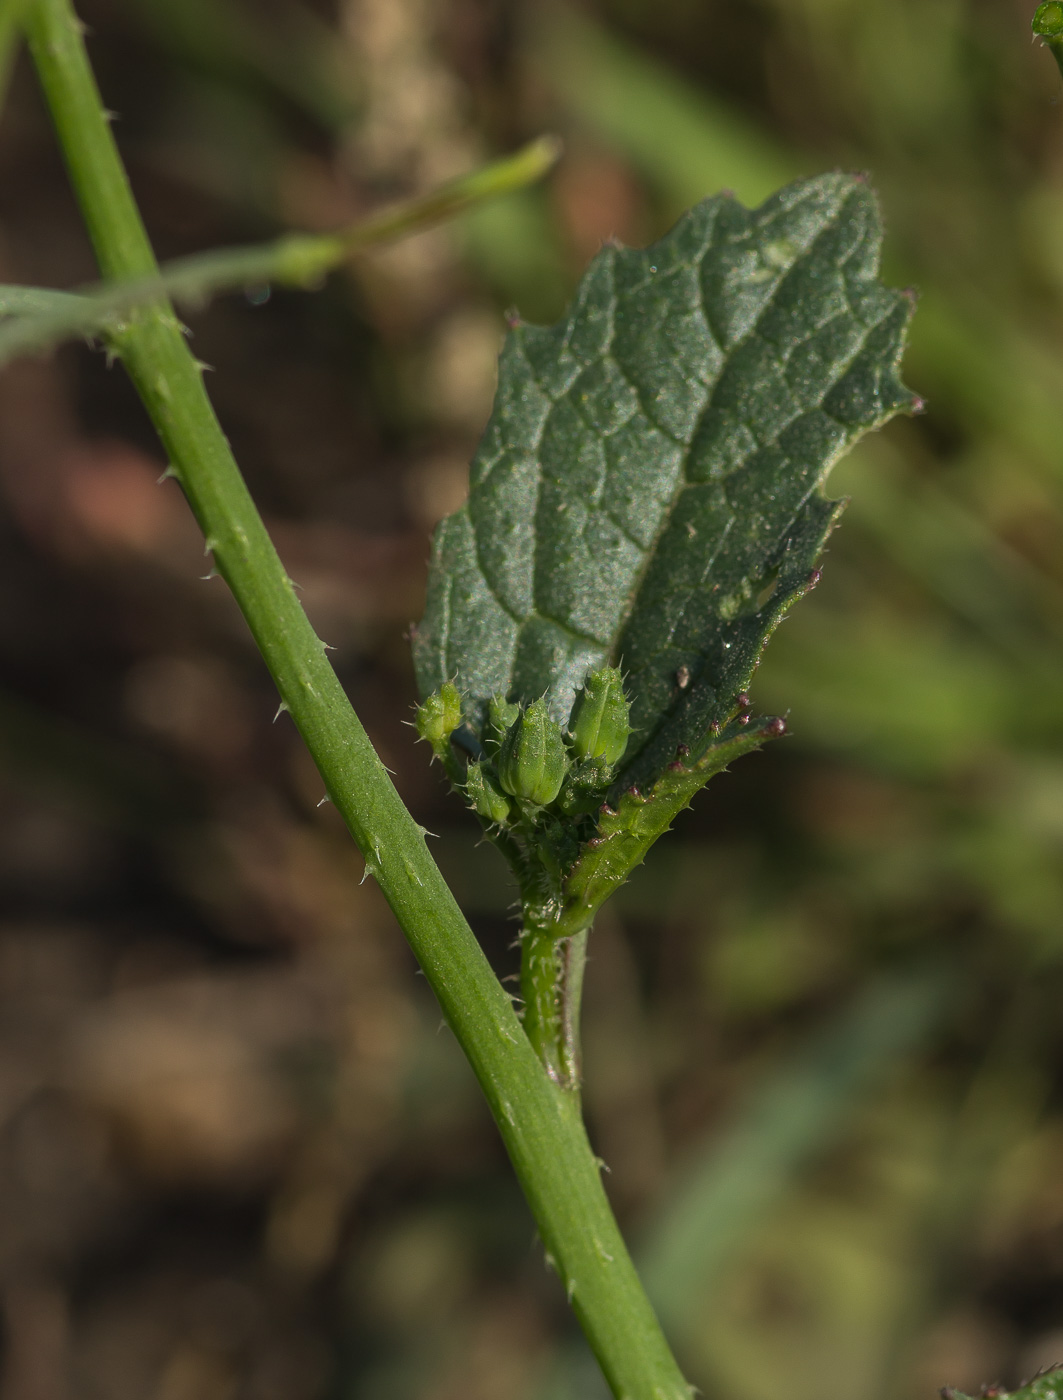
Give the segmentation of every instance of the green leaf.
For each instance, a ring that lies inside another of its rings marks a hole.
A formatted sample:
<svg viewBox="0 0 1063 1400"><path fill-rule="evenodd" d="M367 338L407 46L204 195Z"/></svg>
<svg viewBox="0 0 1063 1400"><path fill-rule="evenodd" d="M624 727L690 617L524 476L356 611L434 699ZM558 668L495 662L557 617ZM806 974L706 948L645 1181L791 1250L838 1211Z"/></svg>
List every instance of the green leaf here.
<svg viewBox="0 0 1063 1400"><path fill-rule="evenodd" d="M981 1400L991 1396L993 1400L1063 1400L1063 1367L1054 1366L1046 1372L1035 1377L1023 1386L1013 1391L1009 1391L997 1385L989 1385L983 1388ZM952 1387L945 1386L941 1392L943 1400L972 1400Z"/></svg>
<svg viewBox="0 0 1063 1400"><path fill-rule="evenodd" d="M708 199L684 216L670 233L645 251L605 247L586 271L569 314L553 328L514 325L502 354L494 412L472 466L469 502L439 526L433 552L427 613L415 636L415 665L424 695L453 679L477 734L495 692L526 702L545 694L554 719L566 724L577 689L590 669L609 663L622 666L633 705L626 777L655 777L684 742L698 758L750 680L764 642L788 605L810 585L817 556L839 510L819 489L830 467L862 433L916 402L896 373L911 300L877 283L880 224L874 195L858 177L837 173L790 185L752 213L726 195Z"/></svg>
<svg viewBox="0 0 1063 1400"><path fill-rule="evenodd" d="M645 251L606 246L587 269L567 317L551 328L514 323L502 353L495 408L472 466L469 502L440 525L434 542L426 614L414 637L415 664L423 695L452 680L461 693L466 747L481 751L491 696L527 704L544 696L552 719L565 728L587 674L607 664L622 669L633 732L608 797L620 813L555 839L551 854L532 850L530 863L565 872L560 884L541 889L539 918L585 927L598 904L713 771L784 727L777 721L746 726L747 691L766 641L790 605L815 583L817 556L842 507L820 490L832 465L864 432L919 404L897 374L913 297L882 287L877 278L881 227L875 196L859 176L837 172L789 185L752 212L726 194L703 201ZM604 858L624 845L632 861ZM533 834L523 845L542 848L545 838ZM635 784L639 801L621 796Z"/></svg>

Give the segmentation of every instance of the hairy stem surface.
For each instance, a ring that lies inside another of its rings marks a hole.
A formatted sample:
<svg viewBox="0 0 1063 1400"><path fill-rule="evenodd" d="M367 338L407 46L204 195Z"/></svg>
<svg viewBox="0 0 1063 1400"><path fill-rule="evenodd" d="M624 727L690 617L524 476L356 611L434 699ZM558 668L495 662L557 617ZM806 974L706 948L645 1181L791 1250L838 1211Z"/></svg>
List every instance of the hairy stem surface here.
<svg viewBox="0 0 1063 1400"><path fill-rule="evenodd" d="M578 1098L581 1073L579 1014L588 934L587 930L567 938L558 939L552 928L541 929L527 922L521 932L521 993L524 1005L523 1022L525 1031L551 1079L567 1092Z"/></svg>
<svg viewBox="0 0 1063 1400"><path fill-rule="evenodd" d="M352 834L404 930L485 1093L535 1217L546 1249L615 1394L630 1400L688 1400L688 1391L632 1266L603 1190L575 1097L550 1081L465 920L351 707L302 608L235 464L173 310L162 300L136 311L114 342L151 416L221 574L233 592L287 706ZM27 37L103 274L110 279L154 277L158 270L101 103L70 0L35 0L26 17Z"/></svg>

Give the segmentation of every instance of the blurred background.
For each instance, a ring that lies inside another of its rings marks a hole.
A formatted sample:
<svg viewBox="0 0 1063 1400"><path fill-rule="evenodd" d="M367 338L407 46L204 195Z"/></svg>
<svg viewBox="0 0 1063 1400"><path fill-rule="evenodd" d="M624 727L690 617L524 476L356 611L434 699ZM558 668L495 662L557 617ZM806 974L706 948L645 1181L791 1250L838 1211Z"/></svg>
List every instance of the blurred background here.
<svg viewBox="0 0 1063 1400"><path fill-rule="evenodd" d="M565 137L565 159L544 185L357 261L315 295L254 289L187 316L224 428L342 679L501 974L515 969L507 877L407 729L415 696L405 629L420 615L430 529L463 498L467 463L489 411L506 307L552 320L604 237L646 243L692 202L725 186L753 204L790 177L835 166L866 169L883 197L887 278L922 294L905 375L930 410L865 441L832 482L853 498L816 590L778 633L753 689L758 710L788 714L792 735L715 781L609 910L593 936L586 1005L586 1101L609 1189L690 1378L718 1400L917 1400L944 1385L1014 1384L1063 1355L1063 83L1028 31L1034 0L610 0L575 8L510 0L82 0L94 63L159 257L342 223L551 130ZM127 380L77 344L0 375L0 1400L591 1400L602 1393L471 1076L381 898L331 808L223 586L204 575L202 544ZM94 278L94 266L29 66L17 58L0 116L0 279L68 287Z"/></svg>

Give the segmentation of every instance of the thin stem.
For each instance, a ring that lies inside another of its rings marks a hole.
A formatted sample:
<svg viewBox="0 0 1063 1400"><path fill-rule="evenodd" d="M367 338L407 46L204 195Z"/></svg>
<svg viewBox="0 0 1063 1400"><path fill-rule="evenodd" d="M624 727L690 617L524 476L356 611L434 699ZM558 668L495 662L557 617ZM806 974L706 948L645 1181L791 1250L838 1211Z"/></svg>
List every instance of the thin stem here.
<svg viewBox="0 0 1063 1400"><path fill-rule="evenodd" d="M324 235L288 235L271 243L219 250L177 259L150 273L101 287L96 285L51 301L45 289L0 286L0 315L20 316L0 328L0 366L21 354L43 351L73 336L120 331L122 315L165 296L193 305L203 304L214 292L272 284L313 286L353 254L430 226L473 205L520 188L542 177L558 157L561 148L555 138L543 137L515 153L429 193L372 216L345 229Z"/></svg>
<svg viewBox="0 0 1063 1400"><path fill-rule="evenodd" d="M567 1092L578 1098L581 1075L581 1060L579 1036L579 1013L586 956L587 930L559 940L553 926L541 927L527 921L521 933L521 990L524 1003L523 1021L525 1031L551 1079Z"/></svg>
<svg viewBox="0 0 1063 1400"><path fill-rule="evenodd" d="M567 1076L578 1086L582 1077L582 1057L580 1035L580 1015L589 930L585 930L563 940L560 948L561 976L559 991L561 1019L562 1054Z"/></svg>
<svg viewBox="0 0 1063 1400"><path fill-rule="evenodd" d="M689 1393L639 1282L609 1207L575 1099L550 1081L425 844L423 832L408 814L338 682L292 588L228 448L173 310L162 301L137 311L113 340L152 419L214 555L335 803L387 898L481 1084L551 1257L615 1395L630 1400L688 1400ZM88 64L81 28L68 0L36 0L26 19L27 37L103 274L112 278L152 277L157 269Z"/></svg>

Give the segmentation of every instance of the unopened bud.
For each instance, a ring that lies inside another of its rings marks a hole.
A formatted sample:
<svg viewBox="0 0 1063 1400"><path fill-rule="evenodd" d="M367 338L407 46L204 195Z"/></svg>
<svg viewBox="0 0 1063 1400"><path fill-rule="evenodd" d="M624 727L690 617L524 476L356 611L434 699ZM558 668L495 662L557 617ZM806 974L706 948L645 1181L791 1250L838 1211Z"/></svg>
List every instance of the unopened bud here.
<svg viewBox="0 0 1063 1400"><path fill-rule="evenodd" d="M502 790L493 771L479 762L473 762L468 765L465 787L466 794L473 808L485 822L503 824L508 820L511 810L511 803L509 797Z"/></svg>
<svg viewBox="0 0 1063 1400"><path fill-rule="evenodd" d="M537 700L518 716L506 733L499 752L498 771L501 786L512 796L541 805L550 804L557 796L569 766L569 762L560 726L549 716L544 700Z"/></svg>
<svg viewBox="0 0 1063 1400"><path fill-rule="evenodd" d="M625 751L631 731L629 720L630 705L625 695L620 671L612 666L589 673L577 697L572 711L570 734L572 751L582 760L603 759L609 766L617 763Z"/></svg>
<svg viewBox="0 0 1063 1400"><path fill-rule="evenodd" d="M520 705L509 702L499 693L491 698L488 705L488 722L484 738L485 746L491 754L497 754L503 739L506 733L520 714Z"/></svg>
<svg viewBox="0 0 1063 1400"><path fill-rule="evenodd" d="M443 756L447 751L451 734L462 723L462 717L459 692L451 682L445 682L440 689L428 697L418 708L416 716L416 726L419 736L430 743L437 756Z"/></svg>

